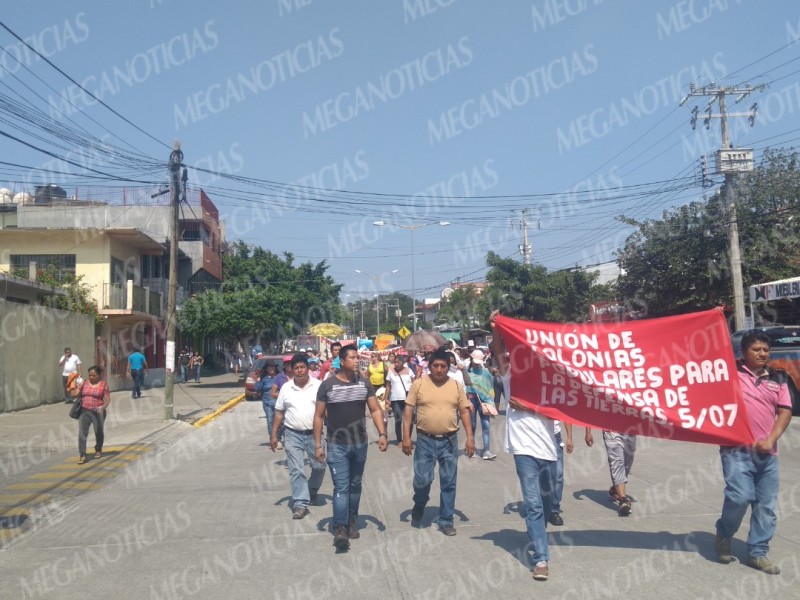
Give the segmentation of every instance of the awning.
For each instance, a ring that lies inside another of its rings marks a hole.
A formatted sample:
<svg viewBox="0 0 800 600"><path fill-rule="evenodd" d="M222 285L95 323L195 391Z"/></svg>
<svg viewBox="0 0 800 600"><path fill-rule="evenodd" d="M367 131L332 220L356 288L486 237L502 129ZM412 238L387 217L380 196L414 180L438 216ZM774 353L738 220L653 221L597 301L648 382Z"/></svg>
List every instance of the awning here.
<svg viewBox="0 0 800 600"><path fill-rule="evenodd" d="M438 331L446 340L452 340L457 342L461 342L461 335L460 331Z"/></svg>
<svg viewBox="0 0 800 600"><path fill-rule="evenodd" d="M781 280L750 286L749 291L749 296L750 302L768 302L783 299L790 299L800 297L800 277Z"/></svg>

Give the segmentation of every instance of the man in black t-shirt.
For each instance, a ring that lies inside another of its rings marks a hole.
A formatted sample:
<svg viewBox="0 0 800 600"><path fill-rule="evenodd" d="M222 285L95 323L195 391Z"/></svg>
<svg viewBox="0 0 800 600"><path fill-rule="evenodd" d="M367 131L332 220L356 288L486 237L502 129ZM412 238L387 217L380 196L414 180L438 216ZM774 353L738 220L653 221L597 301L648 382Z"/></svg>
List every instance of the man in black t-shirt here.
<svg viewBox="0 0 800 600"><path fill-rule="evenodd" d="M325 448L322 443L323 421L327 420L327 459L334 487L333 508L334 544L339 551L349 549L349 540L358 538L357 520L368 441L365 421L365 407L369 407L372 419L379 433L379 450L386 451L388 444L382 412L375 397L375 390L368 380L358 373L358 352L355 346L349 345L342 348L339 354L340 369L337 374L323 381L318 391L314 421L314 436L317 461L325 460Z"/></svg>

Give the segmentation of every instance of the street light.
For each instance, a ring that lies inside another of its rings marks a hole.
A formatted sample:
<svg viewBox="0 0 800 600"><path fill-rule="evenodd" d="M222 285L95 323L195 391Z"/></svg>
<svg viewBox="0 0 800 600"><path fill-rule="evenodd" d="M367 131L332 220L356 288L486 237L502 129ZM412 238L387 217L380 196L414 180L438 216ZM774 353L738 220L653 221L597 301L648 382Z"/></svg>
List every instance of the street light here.
<svg viewBox="0 0 800 600"><path fill-rule="evenodd" d="M416 290L415 285L415 265L414 238L413 234L416 229L432 225L447 226L451 224L447 221L442 221L408 225L399 224L399 223L378 220L373 222L373 226L385 226L389 225L409 230L410 231L411 251L411 275L412 297L413 330L417 332Z"/></svg>
<svg viewBox="0 0 800 600"><path fill-rule="evenodd" d="M358 269L353 269L356 273L364 275L370 278L374 281L382 281L384 277L390 274L394 274L399 272L399 269L394 269L390 271L385 272L380 275L373 275L365 271ZM379 315L379 294L376 294L376 335L380 335L380 330L379 326L380 322ZM362 332L363 330L363 323L362 325Z"/></svg>

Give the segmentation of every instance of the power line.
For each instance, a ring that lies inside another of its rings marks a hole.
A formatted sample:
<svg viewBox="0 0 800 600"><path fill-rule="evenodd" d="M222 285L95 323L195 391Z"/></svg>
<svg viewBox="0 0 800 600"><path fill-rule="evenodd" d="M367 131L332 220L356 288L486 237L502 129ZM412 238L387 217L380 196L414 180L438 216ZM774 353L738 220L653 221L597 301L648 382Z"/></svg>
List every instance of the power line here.
<svg viewBox="0 0 800 600"><path fill-rule="evenodd" d="M2 21L0 21L0 26L54 69L88 95L108 110L138 131L142 133L154 141L171 150L171 147L147 132L122 115L107 104L84 87L37 50L10 28Z"/></svg>

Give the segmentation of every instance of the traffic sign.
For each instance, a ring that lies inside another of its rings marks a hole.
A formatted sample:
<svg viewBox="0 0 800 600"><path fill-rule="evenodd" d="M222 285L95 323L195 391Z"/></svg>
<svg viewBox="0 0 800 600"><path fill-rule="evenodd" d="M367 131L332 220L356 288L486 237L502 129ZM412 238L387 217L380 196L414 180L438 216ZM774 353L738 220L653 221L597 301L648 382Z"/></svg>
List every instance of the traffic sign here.
<svg viewBox="0 0 800 600"><path fill-rule="evenodd" d="M402 338L400 339L404 339L407 337L411 334L411 332L407 327L403 326L398 331L398 335Z"/></svg>

